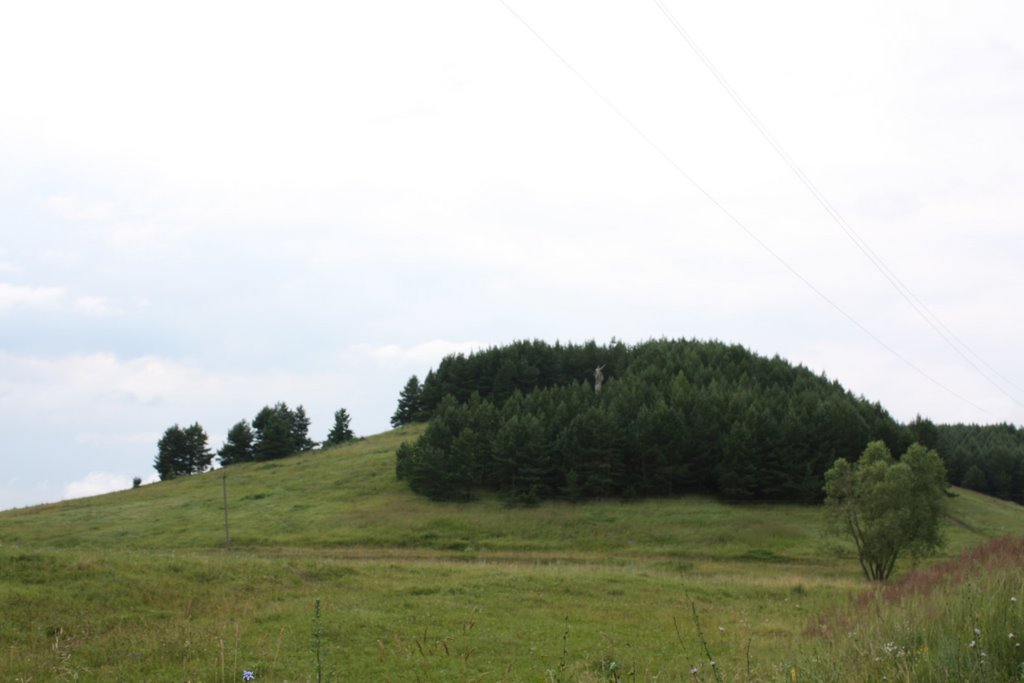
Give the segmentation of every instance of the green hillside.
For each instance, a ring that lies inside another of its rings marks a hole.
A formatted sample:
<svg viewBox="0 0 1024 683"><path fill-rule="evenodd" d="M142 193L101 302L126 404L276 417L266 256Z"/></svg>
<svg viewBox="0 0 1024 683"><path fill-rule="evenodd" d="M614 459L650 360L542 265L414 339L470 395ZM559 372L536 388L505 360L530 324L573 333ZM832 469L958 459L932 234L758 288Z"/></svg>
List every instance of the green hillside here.
<svg viewBox="0 0 1024 683"><path fill-rule="evenodd" d="M260 681L402 681L679 680L721 673L725 680L782 680L814 643L808 626L866 588L850 546L822 535L818 507L757 504L731 505L700 497L635 501L550 502L526 509L509 508L497 497L466 504L429 502L394 478L394 449L423 430L415 425L337 448L270 462L236 465L226 469L231 546L225 546L222 470L97 497L0 513L0 678L7 680L232 681L253 670ZM1024 534L1021 507L960 490L952 501L947 558L996 536ZM719 663L710 670L691 607L696 607L705 641ZM897 574L910 570L910 560L901 560Z"/></svg>

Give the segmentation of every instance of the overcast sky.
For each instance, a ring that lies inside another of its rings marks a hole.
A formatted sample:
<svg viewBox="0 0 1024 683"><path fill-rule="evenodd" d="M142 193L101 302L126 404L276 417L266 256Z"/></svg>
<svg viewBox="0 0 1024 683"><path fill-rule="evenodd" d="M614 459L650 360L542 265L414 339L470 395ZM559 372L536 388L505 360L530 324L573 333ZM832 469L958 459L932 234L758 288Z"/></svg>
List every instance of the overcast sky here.
<svg viewBox="0 0 1024 683"><path fill-rule="evenodd" d="M307 408L314 440L326 437L335 409L346 407L359 436L385 431L405 379L435 366L445 354L523 339L638 342L653 337L719 339L807 366L882 404L901 422L920 414L939 422L1024 422L1024 269L1024 4L1014 0L823 3L814 0L663 2L678 23L845 222L939 321L929 325L843 231L781 159L654 2L447 1L431 2L37 2L5 3L0 20L0 509L107 491L152 477L157 440L168 426L201 423L217 449L230 425L279 400ZM959 353L935 330L943 325L964 344Z"/></svg>

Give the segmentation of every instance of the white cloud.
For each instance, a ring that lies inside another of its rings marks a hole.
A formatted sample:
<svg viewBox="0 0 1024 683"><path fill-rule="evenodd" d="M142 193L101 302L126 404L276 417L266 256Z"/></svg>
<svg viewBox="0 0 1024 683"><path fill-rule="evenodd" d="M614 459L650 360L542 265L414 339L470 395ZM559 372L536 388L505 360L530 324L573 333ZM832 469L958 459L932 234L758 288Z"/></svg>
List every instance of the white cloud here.
<svg viewBox="0 0 1024 683"><path fill-rule="evenodd" d="M99 471L89 472L83 479L66 484L63 489L63 500L93 496L129 488L132 486L132 478L123 475Z"/></svg>
<svg viewBox="0 0 1024 683"><path fill-rule="evenodd" d="M175 406L244 400L269 401L286 398L293 401L296 394L301 394L310 378L297 373L275 372L234 373L209 371L197 366L156 356L123 359L111 353L74 354L53 358L13 355L0 352L0 404L15 410L19 406L44 413L58 413L73 406L85 404L96 410L127 406ZM345 384L328 373L317 373L316 377L339 384Z"/></svg>
<svg viewBox="0 0 1024 683"><path fill-rule="evenodd" d="M113 433L81 432L74 437L75 444L103 447L121 447L126 446L138 448L145 450L150 448L157 442L161 435L158 431L151 432Z"/></svg>
<svg viewBox="0 0 1024 683"><path fill-rule="evenodd" d="M64 302L67 296L65 290L60 287L44 287L15 285L0 282L0 313L16 308L49 309L54 309Z"/></svg>
<svg viewBox="0 0 1024 683"><path fill-rule="evenodd" d="M115 310L106 298L97 296L82 296L74 299L72 305L73 310L88 315L100 316L112 314Z"/></svg>
<svg viewBox="0 0 1024 683"><path fill-rule="evenodd" d="M18 309L53 311L68 310L91 316L101 316L113 313L114 309L106 298L98 296L72 296L64 287L15 285L8 283L0 282L0 314Z"/></svg>

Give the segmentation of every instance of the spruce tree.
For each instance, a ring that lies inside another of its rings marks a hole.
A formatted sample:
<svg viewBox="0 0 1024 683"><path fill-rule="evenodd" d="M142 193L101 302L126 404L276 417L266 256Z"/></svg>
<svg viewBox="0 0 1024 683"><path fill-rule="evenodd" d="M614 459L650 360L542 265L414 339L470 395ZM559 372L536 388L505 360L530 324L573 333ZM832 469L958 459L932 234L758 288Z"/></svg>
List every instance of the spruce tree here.
<svg viewBox="0 0 1024 683"><path fill-rule="evenodd" d="M183 475L188 474L186 466L187 458L187 439L184 431L176 424L166 430L158 443L158 453L154 462L154 467L157 471L161 480L168 480Z"/></svg>
<svg viewBox="0 0 1024 683"><path fill-rule="evenodd" d="M395 413L391 418L391 426L400 427L418 420L422 419L422 412L421 387L417 376L413 375L407 382L400 394L398 405Z"/></svg>
<svg viewBox="0 0 1024 683"><path fill-rule="evenodd" d="M308 432L310 424L310 420L306 414L303 406L299 405L292 415L291 436L292 441L295 452L301 452L313 449L317 446L316 442L309 439Z"/></svg>
<svg viewBox="0 0 1024 683"><path fill-rule="evenodd" d="M255 433L254 460L266 460L282 458L297 452L297 448L293 438L296 432L293 427L295 415L284 402L279 402L272 407L266 406L259 411L252 421L252 426Z"/></svg>
<svg viewBox="0 0 1024 683"><path fill-rule="evenodd" d="M291 421L286 413L271 411L265 419L261 421L260 437L255 446L254 453L255 459L262 461L283 458L296 452L292 438Z"/></svg>
<svg viewBox="0 0 1024 683"><path fill-rule="evenodd" d="M208 436L199 423L195 423L184 430L187 447L185 462L186 474L200 474L210 468L212 457L212 453L208 447Z"/></svg>
<svg viewBox="0 0 1024 683"><path fill-rule="evenodd" d="M350 427L350 417L345 408L340 408L334 415L335 422L324 443L325 447L341 444L354 438L354 434Z"/></svg>
<svg viewBox="0 0 1024 683"><path fill-rule="evenodd" d="M164 434L158 442L158 454L153 464L162 481L180 476L186 476L202 472L209 468L213 456L207 446L208 437L200 425L196 423L185 429L176 424L166 430Z"/></svg>
<svg viewBox="0 0 1024 683"><path fill-rule="evenodd" d="M234 425L228 432L225 442L216 455L222 466L251 461L254 457L254 435L247 421L243 420Z"/></svg>

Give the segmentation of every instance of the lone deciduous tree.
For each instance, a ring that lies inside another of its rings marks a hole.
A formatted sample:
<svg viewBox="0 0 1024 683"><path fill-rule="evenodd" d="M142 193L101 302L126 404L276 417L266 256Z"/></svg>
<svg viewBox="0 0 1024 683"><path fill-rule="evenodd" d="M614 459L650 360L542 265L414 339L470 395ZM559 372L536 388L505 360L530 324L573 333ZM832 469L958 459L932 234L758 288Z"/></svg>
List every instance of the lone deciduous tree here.
<svg viewBox="0 0 1024 683"><path fill-rule="evenodd" d="M855 542L859 561L865 576L869 580L884 581L891 575L898 557L904 550L918 556L942 546L940 523L945 507L946 478L944 465L936 452L916 443L911 446L897 463L883 441L872 441L854 465L841 458L825 473L826 515L831 530L851 536Z"/></svg>

